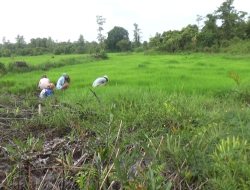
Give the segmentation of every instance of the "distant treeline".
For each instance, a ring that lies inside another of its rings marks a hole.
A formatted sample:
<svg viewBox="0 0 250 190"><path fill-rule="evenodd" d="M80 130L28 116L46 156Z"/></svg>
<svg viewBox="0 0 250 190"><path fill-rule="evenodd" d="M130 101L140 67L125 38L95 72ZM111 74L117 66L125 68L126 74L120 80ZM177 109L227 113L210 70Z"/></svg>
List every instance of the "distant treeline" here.
<svg viewBox="0 0 250 190"><path fill-rule="evenodd" d="M165 31L162 33L156 33L155 36L150 38L149 42L145 41L141 42L141 29L139 29L138 24L134 24L135 30L133 30L134 38L131 42L129 39L129 34L127 30L122 27L115 26L113 29L108 32L108 35L103 44L95 42L89 42L84 39L83 35L80 35L78 41L72 42L55 42L51 37L47 38L41 38L31 39L29 43L25 42L24 36L17 35L15 44L5 40L5 36L2 40L2 44L0 44L0 57L9 57L15 55L27 55L34 56L48 53L52 53L56 55L63 54L91 54L100 53L101 49L105 49L106 52L117 52L126 51L145 52L145 54L164 53L171 53L187 51L196 52L216 53L221 52L226 53L250 53L250 17L248 13L243 11L237 11L233 5L234 0L227 0L211 14L207 14L206 17L197 14L197 24L193 25L189 25L179 30L173 30ZM221 25L217 25L217 21L220 21Z"/></svg>

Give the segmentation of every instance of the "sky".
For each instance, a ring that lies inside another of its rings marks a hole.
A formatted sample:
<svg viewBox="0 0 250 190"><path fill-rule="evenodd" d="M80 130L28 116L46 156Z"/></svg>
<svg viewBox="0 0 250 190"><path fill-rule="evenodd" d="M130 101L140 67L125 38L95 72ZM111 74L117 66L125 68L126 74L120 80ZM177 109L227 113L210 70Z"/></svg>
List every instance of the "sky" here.
<svg viewBox="0 0 250 190"><path fill-rule="evenodd" d="M161 33L170 30L180 30L190 24L197 24L196 19L198 15L205 16L214 12L225 0L136 0L50 0L0 0L0 44L3 37L13 43L15 43L15 39L17 35L23 36L27 44L33 38L46 38L50 37L55 41L60 42L69 40L72 42L77 41L81 33L86 41L97 41L98 27L96 20L97 15L106 18L106 22L103 26L102 34L107 37L107 33L116 26L122 27L128 31L130 40L133 40L134 23L136 23L141 30L142 34L142 41L149 41L149 38L155 36L156 32ZM250 0L234 0L234 4L236 10L250 13Z"/></svg>

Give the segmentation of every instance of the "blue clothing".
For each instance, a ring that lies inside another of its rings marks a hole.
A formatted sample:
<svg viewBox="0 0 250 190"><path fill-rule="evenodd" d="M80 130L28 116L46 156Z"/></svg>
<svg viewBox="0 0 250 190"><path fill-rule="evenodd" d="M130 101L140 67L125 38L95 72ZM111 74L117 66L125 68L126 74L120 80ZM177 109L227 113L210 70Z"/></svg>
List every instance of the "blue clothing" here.
<svg viewBox="0 0 250 190"><path fill-rule="evenodd" d="M57 82L56 88L59 90L62 89L62 88L65 83L65 78L63 76L59 78Z"/></svg>
<svg viewBox="0 0 250 190"><path fill-rule="evenodd" d="M95 87L105 84L107 84L107 79L103 77L99 77L101 78L97 78L93 83L92 86Z"/></svg>
<svg viewBox="0 0 250 190"><path fill-rule="evenodd" d="M39 99L47 98L48 97L52 97L53 95L53 91L49 88L45 88L40 92Z"/></svg>

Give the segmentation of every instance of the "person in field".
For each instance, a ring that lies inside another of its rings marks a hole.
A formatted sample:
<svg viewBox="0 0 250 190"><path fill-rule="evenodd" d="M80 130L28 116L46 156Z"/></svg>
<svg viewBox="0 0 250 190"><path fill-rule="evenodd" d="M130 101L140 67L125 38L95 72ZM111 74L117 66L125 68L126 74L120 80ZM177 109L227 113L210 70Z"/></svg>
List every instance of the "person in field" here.
<svg viewBox="0 0 250 190"><path fill-rule="evenodd" d="M95 87L100 86L107 85L108 80L108 76L106 75L104 75L104 77L97 78L93 83L92 86Z"/></svg>
<svg viewBox="0 0 250 190"><path fill-rule="evenodd" d="M39 80L38 84L38 88L42 90L45 88L47 88L47 87L50 83L50 81L47 77L46 75L43 75L41 79Z"/></svg>
<svg viewBox="0 0 250 190"><path fill-rule="evenodd" d="M52 98L50 97L52 97L54 93L53 90L55 87L56 86L52 83L49 84L49 85L40 92L39 99L44 99L48 97Z"/></svg>
<svg viewBox="0 0 250 190"><path fill-rule="evenodd" d="M58 79L56 86L57 90L63 90L68 88L69 87L69 83L71 80L69 76L65 73L61 74L63 75Z"/></svg>

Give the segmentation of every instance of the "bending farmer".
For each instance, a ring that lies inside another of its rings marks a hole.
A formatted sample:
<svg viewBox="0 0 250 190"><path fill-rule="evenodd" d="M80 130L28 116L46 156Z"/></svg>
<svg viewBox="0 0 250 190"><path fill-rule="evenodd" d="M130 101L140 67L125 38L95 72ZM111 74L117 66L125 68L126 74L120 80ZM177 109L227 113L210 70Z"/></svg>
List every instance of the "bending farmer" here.
<svg viewBox="0 0 250 190"><path fill-rule="evenodd" d="M43 99L48 97L52 97L54 92L53 91L54 87L55 89L55 85L52 83L51 83L46 87L48 88L45 88L40 92L39 99Z"/></svg>
<svg viewBox="0 0 250 190"><path fill-rule="evenodd" d="M108 80L108 76L106 75L104 75L104 77L97 78L93 83L92 86L95 87L105 85L107 85Z"/></svg>
<svg viewBox="0 0 250 190"><path fill-rule="evenodd" d="M56 87L58 90L65 89L66 89L70 86L68 84L71 80L69 76L65 73L63 73L61 77L58 79Z"/></svg>
<svg viewBox="0 0 250 190"><path fill-rule="evenodd" d="M47 88L47 87L50 83L50 81L47 77L46 75L43 75L41 79L40 79L38 83L38 87L42 90L42 89Z"/></svg>

